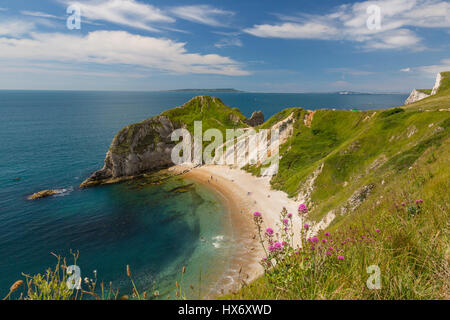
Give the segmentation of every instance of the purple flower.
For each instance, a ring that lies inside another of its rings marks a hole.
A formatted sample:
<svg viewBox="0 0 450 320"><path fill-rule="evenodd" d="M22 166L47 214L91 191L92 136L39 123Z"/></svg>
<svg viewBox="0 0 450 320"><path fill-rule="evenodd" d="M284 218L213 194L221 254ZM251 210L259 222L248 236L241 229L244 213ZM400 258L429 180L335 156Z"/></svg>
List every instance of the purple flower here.
<svg viewBox="0 0 450 320"><path fill-rule="evenodd" d="M288 243L285 241L283 241L282 244L284 246L288 246Z"/></svg>
<svg viewBox="0 0 450 320"><path fill-rule="evenodd" d="M377 227L376 232L380 232L380 228L379 230Z"/></svg>
<svg viewBox="0 0 450 320"><path fill-rule="evenodd" d="M317 242L320 240L316 237L313 237L312 240L313 242Z"/></svg>
<svg viewBox="0 0 450 320"><path fill-rule="evenodd" d="M328 242L327 239L325 239L325 238L321 240L323 243L327 243Z"/></svg>
<svg viewBox="0 0 450 320"><path fill-rule="evenodd" d="M323 234L328 237L329 235L330 237L330 233L326 232Z"/></svg>
<svg viewBox="0 0 450 320"><path fill-rule="evenodd" d="M299 205L298 210L300 213L307 213L308 211L308 209L304 203L303 203Z"/></svg>
<svg viewBox="0 0 450 320"><path fill-rule="evenodd" d="M312 238L308 238L307 240L308 242L312 242Z"/></svg>
<svg viewBox="0 0 450 320"><path fill-rule="evenodd" d="M341 255L336 258L339 260L344 260L344 256L341 256Z"/></svg>
<svg viewBox="0 0 450 320"><path fill-rule="evenodd" d="M289 220L287 219L283 219L283 222L286 226L289 222Z"/></svg>
<svg viewBox="0 0 450 320"><path fill-rule="evenodd" d="M402 206L406 206L406 203L404 202L401 203Z"/></svg>
<svg viewBox="0 0 450 320"><path fill-rule="evenodd" d="M281 249L282 248L282 244L281 243L277 241L277 242L274 243L273 247L276 249Z"/></svg>
<svg viewBox="0 0 450 320"><path fill-rule="evenodd" d="M261 217L262 216L261 213L256 211L255 213L254 211L254 216L257 217Z"/></svg>
<svg viewBox="0 0 450 320"><path fill-rule="evenodd" d="M272 245L268 247L268 250L271 252L275 250L274 245L273 247Z"/></svg>
<svg viewBox="0 0 450 320"><path fill-rule="evenodd" d="M331 256L333 254L329 251L327 251L326 254L327 256Z"/></svg>
<svg viewBox="0 0 450 320"><path fill-rule="evenodd" d="M288 218L292 218L292 213L290 213L286 216L288 216Z"/></svg>
<svg viewBox="0 0 450 320"><path fill-rule="evenodd" d="M423 203L423 200L421 199L417 200L416 199L416 204L420 204Z"/></svg>
<svg viewBox="0 0 450 320"><path fill-rule="evenodd" d="M308 230L310 226L308 224L304 224L303 227L305 230Z"/></svg>
<svg viewBox="0 0 450 320"><path fill-rule="evenodd" d="M275 233L274 232L272 228L267 228L266 231L267 235L271 236Z"/></svg>
<svg viewBox="0 0 450 320"><path fill-rule="evenodd" d="M333 251L334 250L333 247L329 247L328 249L329 251Z"/></svg>

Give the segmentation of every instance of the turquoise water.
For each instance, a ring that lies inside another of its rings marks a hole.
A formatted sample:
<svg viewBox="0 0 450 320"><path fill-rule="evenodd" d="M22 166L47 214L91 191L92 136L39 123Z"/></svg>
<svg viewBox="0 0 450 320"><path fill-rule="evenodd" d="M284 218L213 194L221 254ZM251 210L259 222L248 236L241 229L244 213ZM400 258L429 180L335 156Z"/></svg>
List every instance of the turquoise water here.
<svg viewBox="0 0 450 320"><path fill-rule="evenodd" d="M97 270L99 278L128 294L130 285L126 278L125 265L130 265L139 288L150 289L154 282L161 293L167 293L179 276L182 266L187 265L186 283L197 284L201 271L204 290L213 288L218 275L227 268L233 248L233 237L227 215L217 196L200 186L194 185L185 193L171 193L166 191L189 182L174 178L166 184L141 187L133 183L81 190L77 187L89 174L102 166L105 154L115 133L124 126L157 114L168 108L180 105L199 93L139 92L100 92L0 91L0 297L4 296L13 282L20 278L22 273L42 272L56 261L49 252L69 256L69 249L79 250L82 277L92 277L93 270ZM344 109L354 108L369 109L401 105L406 95L273 94L233 93L216 93L227 105L240 108L247 117L253 110L262 110L267 117L286 107L299 106L314 109L321 107ZM26 195L48 188L65 188L64 194L37 201L26 201Z"/></svg>

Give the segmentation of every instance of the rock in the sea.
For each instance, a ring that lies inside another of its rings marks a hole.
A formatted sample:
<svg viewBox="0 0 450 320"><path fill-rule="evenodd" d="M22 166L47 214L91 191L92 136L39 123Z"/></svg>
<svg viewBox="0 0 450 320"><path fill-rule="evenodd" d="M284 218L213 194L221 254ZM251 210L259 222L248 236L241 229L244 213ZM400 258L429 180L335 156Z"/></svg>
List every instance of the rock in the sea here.
<svg viewBox="0 0 450 320"><path fill-rule="evenodd" d="M59 190L44 190L33 194L28 197L28 200L35 200L51 196L57 194L59 194L63 191Z"/></svg>
<svg viewBox="0 0 450 320"><path fill-rule="evenodd" d="M247 124L253 127L258 126L264 123L264 116L262 112L263 111L256 111L252 113L251 117L243 121Z"/></svg>

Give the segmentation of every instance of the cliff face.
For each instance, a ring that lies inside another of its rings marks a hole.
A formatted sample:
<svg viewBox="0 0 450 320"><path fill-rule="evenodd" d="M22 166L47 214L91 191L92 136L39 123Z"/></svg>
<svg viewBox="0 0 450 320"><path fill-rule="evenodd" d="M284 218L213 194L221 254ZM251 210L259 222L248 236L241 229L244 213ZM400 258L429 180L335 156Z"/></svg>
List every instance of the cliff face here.
<svg viewBox="0 0 450 320"><path fill-rule="evenodd" d="M125 127L116 134L106 155L103 168L95 172L81 184L81 188L102 184L114 183L143 173L172 166L171 153L176 143L171 141L171 135L174 130L180 128L187 128L192 134L194 121L202 121L204 130L211 128L217 128L223 131L228 128L247 127L244 116L236 109L232 109L222 103L220 99L207 96L200 96L193 99L181 106L164 112L160 115Z"/></svg>
<svg viewBox="0 0 450 320"><path fill-rule="evenodd" d="M414 89L409 96L405 102L405 105L410 104L428 97L431 96L423 92L419 91L416 89Z"/></svg>
<svg viewBox="0 0 450 320"><path fill-rule="evenodd" d="M132 176L148 171L163 168L171 165L171 154L172 148L176 145L171 140L171 133L178 127L165 116L159 116L145 120L141 123L130 125L124 128L115 136L109 149L106 155L104 167L92 174L80 187L87 187L104 182L109 179Z"/></svg>
<svg viewBox="0 0 450 320"><path fill-rule="evenodd" d="M443 78L442 73L438 73L436 77L435 84L433 88L431 89L414 89L409 96L405 102L405 105L413 103L433 95L437 94L440 89L442 80Z"/></svg>

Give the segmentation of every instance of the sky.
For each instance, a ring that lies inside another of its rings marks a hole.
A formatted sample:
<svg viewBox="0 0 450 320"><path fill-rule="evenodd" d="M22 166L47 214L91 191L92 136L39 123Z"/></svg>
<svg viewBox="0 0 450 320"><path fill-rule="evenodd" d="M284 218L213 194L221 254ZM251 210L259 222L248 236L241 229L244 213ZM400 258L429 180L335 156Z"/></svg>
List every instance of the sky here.
<svg viewBox="0 0 450 320"><path fill-rule="evenodd" d="M368 92L408 92L414 88L432 88L437 71L450 71L450 2L446 0L382 0L378 1L300 0L226 0L89 0L0 0L0 89L51 90L123 90L150 91L186 88L230 88L258 92L331 92L345 90Z"/></svg>

